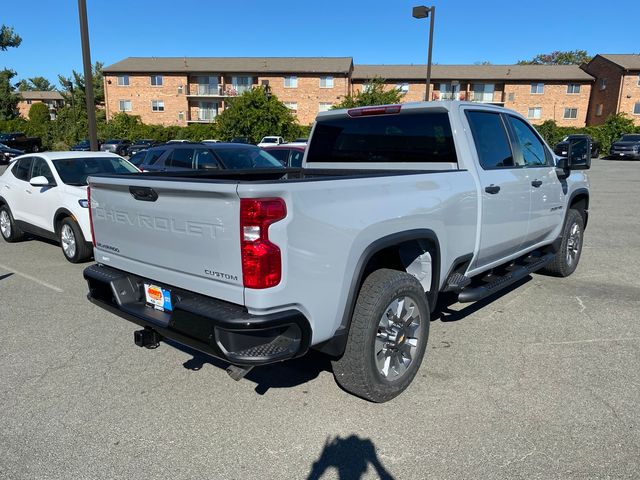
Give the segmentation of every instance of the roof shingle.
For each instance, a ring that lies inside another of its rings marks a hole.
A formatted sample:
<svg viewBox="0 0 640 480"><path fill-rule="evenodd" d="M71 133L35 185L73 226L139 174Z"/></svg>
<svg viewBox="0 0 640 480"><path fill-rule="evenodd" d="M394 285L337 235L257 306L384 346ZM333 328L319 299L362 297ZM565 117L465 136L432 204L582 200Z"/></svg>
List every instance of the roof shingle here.
<svg viewBox="0 0 640 480"><path fill-rule="evenodd" d="M568 80L581 81L594 81L593 77L575 65L432 65L432 80L509 80L526 81L533 80L564 81ZM353 80L364 80L379 77L390 80L424 80L426 76L426 65L355 65L352 76Z"/></svg>
<svg viewBox="0 0 640 480"><path fill-rule="evenodd" d="M347 57L129 57L102 69L107 73L248 73L331 73L348 74L352 66L352 57Z"/></svg>
<svg viewBox="0 0 640 480"><path fill-rule="evenodd" d="M640 54L599 54L599 56L604 58L614 63L627 70L640 70Z"/></svg>
<svg viewBox="0 0 640 480"><path fill-rule="evenodd" d="M62 95L57 91L19 91L18 94L25 100L63 100Z"/></svg>

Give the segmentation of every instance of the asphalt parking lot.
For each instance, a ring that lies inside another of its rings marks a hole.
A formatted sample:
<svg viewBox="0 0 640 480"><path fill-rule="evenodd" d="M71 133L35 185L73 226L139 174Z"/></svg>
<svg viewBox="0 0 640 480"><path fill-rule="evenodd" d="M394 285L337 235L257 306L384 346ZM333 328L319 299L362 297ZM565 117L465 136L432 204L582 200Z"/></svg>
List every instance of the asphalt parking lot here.
<svg viewBox="0 0 640 480"><path fill-rule="evenodd" d="M640 220L637 208L640 189L640 162L595 160L591 171L592 193L589 223L581 263L573 277L559 279L536 275L502 295L471 306L454 305L433 320L426 359L412 387L394 401L379 405L365 402L340 390L333 380L329 363L320 355L254 370L239 383L229 379L222 362L163 343L157 350L140 349L132 343L135 326L87 303L82 271L86 265L67 264L58 246L35 239L17 244L0 243L0 479L93 479L172 478L176 479L435 478L630 478L638 478L640 469Z"/></svg>

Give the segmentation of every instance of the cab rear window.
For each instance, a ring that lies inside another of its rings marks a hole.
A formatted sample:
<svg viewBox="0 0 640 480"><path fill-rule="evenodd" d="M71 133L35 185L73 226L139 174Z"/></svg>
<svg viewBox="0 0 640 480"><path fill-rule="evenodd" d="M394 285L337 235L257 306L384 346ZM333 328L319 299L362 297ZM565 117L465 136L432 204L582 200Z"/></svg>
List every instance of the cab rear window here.
<svg viewBox="0 0 640 480"><path fill-rule="evenodd" d="M449 118L447 112L427 112L423 112L368 116L354 118L348 117L321 119L316 124L307 155L307 162L326 162L399 163L438 162L457 163L457 158Z"/></svg>

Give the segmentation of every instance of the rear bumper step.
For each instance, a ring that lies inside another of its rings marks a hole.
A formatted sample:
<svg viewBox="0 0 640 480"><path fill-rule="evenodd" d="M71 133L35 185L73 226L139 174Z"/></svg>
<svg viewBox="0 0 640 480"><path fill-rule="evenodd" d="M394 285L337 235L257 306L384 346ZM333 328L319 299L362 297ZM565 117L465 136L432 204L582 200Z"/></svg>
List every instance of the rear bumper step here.
<svg viewBox="0 0 640 480"><path fill-rule="evenodd" d="M542 268L554 259L554 253L550 252L537 257L530 256L508 268L508 271L502 275L488 275L488 280L483 285L464 287L458 296L458 302L463 303L475 302L482 299L526 277L530 274Z"/></svg>
<svg viewBox="0 0 640 480"><path fill-rule="evenodd" d="M88 299L93 303L125 319L145 328L145 333L136 333L135 344L148 347L153 344L155 339L169 339L237 365L246 366L266 364L300 356L308 352L311 336L310 325L305 316L295 309L261 316L249 314L245 307L190 292L101 265L92 265L83 272L89 286ZM173 311L160 311L147 306L144 297L143 283L150 283L171 289Z"/></svg>

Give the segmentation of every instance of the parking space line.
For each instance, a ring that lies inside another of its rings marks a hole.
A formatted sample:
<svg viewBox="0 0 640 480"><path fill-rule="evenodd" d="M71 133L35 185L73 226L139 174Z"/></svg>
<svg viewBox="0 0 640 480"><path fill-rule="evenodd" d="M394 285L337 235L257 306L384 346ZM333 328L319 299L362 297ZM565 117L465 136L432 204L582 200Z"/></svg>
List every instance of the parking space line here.
<svg viewBox="0 0 640 480"><path fill-rule="evenodd" d="M58 293L63 293L63 290L55 286L36 278L32 276L16 270L6 265L0 264L0 268L4 269L28 280L32 281L52 290Z"/></svg>

